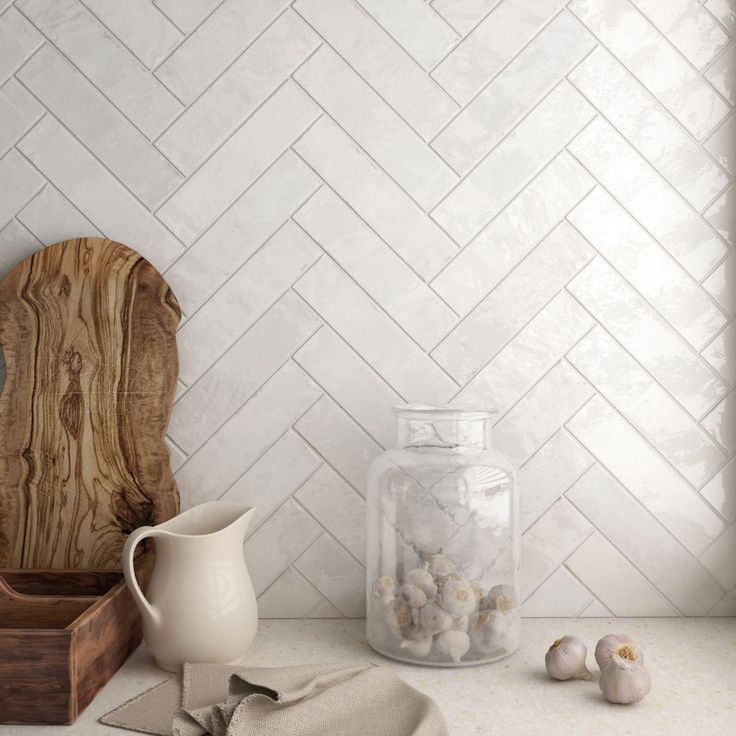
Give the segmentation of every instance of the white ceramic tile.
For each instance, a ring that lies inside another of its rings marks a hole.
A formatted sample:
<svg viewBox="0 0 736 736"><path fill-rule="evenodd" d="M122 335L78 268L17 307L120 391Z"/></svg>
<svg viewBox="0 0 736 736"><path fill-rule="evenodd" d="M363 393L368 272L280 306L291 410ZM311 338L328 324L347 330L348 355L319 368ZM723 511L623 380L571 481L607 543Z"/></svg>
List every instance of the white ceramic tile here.
<svg viewBox="0 0 736 736"><path fill-rule="evenodd" d="M165 438L166 445L169 451L171 468L174 473L185 461L187 456L171 441L169 437Z"/></svg>
<svg viewBox="0 0 736 736"><path fill-rule="evenodd" d="M714 576L727 591L736 587L736 525L732 525L700 558L701 562Z"/></svg>
<svg viewBox="0 0 736 736"><path fill-rule="evenodd" d="M704 615L718 600L722 593L703 568L676 539L672 537L626 489L599 466L593 466L567 493L567 498L596 525L599 530L671 601L686 615Z"/></svg>
<svg viewBox="0 0 736 736"><path fill-rule="evenodd" d="M329 397L324 397L299 419L294 428L336 471L364 496L366 492L366 478L369 465L383 449Z"/></svg>
<svg viewBox="0 0 736 736"><path fill-rule="evenodd" d="M365 616L365 572L362 566L341 547L335 540L325 533L295 562L296 568L347 618L361 618Z"/></svg>
<svg viewBox="0 0 736 736"><path fill-rule="evenodd" d="M706 220L732 245L736 245L736 202L736 187L732 184L713 204L704 214Z"/></svg>
<svg viewBox="0 0 736 736"><path fill-rule="evenodd" d="M707 81L733 106L736 102L736 92L733 88L734 76L734 59L736 59L736 48L732 43L726 50L708 69L704 76Z"/></svg>
<svg viewBox="0 0 736 736"><path fill-rule="evenodd" d="M366 509L364 499L334 471L328 465L322 465L293 495L335 538L344 547L361 563L365 564L366 549L365 528Z"/></svg>
<svg viewBox="0 0 736 736"><path fill-rule="evenodd" d="M556 430L584 404L594 393L590 385L574 370L564 360L553 367L494 427L494 444L518 466L524 462L552 436Z"/></svg>
<svg viewBox="0 0 736 736"><path fill-rule="evenodd" d="M338 611L328 600L324 600L309 614L309 618L314 619L325 619L344 618L343 614Z"/></svg>
<svg viewBox="0 0 736 736"><path fill-rule="evenodd" d="M87 235L100 237L101 233L55 188L48 183L17 215L18 220L35 235L38 240L47 245L68 239Z"/></svg>
<svg viewBox="0 0 736 736"><path fill-rule="evenodd" d="M596 327L568 353L567 358L616 409L693 485L701 485L722 464L726 456L679 404L627 353L601 327Z"/></svg>
<svg viewBox="0 0 736 736"><path fill-rule="evenodd" d="M459 178L392 109L333 51L323 45L295 74L294 78L343 129L423 208L432 208L454 185Z"/></svg>
<svg viewBox="0 0 736 736"><path fill-rule="evenodd" d="M733 143L736 133L736 115L730 115L723 124L708 139L703 146L728 172L733 177L736 172L736 148ZM714 195L718 192L713 192Z"/></svg>
<svg viewBox="0 0 736 736"><path fill-rule="evenodd" d="M319 109L294 82L287 82L207 160L157 212L158 217L186 243L190 244L243 193L246 188L319 116Z"/></svg>
<svg viewBox="0 0 736 736"><path fill-rule="evenodd" d="M232 417L176 472L176 478L186 506L219 498L242 474L284 431L310 408L320 397L320 390L299 367L290 362L283 367Z"/></svg>
<svg viewBox="0 0 736 736"><path fill-rule="evenodd" d="M254 0L244 3L239 0L225 0L155 71L156 76L184 103L191 103L233 61L288 4L287 0Z"/></svg>
<svg viewBox="0 0 736 736"><path fill-rule="evenodd" d="M607 540L601 534L595 533L588 538L568 559L565 564L616 616L675 616L679 613L660 592Z"/></svg>
<svg viewBox="0 0 736 736"><path fill-rule="evenodd" d="M16 76L46 107L69 130L125 185L149 208L153 208L174 191L183 178L174 168L124 116L112 107L106 99L50 45L45 45L20 71Z"/></svg>
<svg viewBox="0 0 736 736"><path fill-rule="evenodd" d="M460 113L432 142L432 147L458 171L465 172L497 144L516 123L594 47L596 41L570 13L561 13L490 83ZM535 11L534 4L528 13L522 13L523 0L510 12L516 12L530 20ZM461 86L465 84L466 76L455 72L451 75ZM457 54L452 53L445 64L456 64ZM495 31L505 37L502 25L494 25ZM490 55L485 53L477 56L480 64ZM503 2L496 12L502 12L510 6ZM488 46L491 59L497 51L494 46ZM443 74L444 63L435 71L435 76ZM494 12L486 22L493 21ZM507 36L508 41L513 43L515 39Z"/></svg>
<svg viewBox="0 0 736 736"><path fill-rule="evenodd" d="M726 322L727 318L695 280L609 195L602 188L596 188L567 218L606 259L694 348L699 349L713 338Z"/></svg>
<svg viewBox="0 0 736 736"><path fill-rule="evenodd" d="M333 331L325 326L294 355L295 361L331 396L384 448L394 445L396 432L396 419L391 409L404 403L403 399L374 371Z"/></svg>
<svg viewBox="0 0 736 736"><path fill-rule="evenodd" d="M399 394L409 401L446 402L457 388L452 381L350 278L329 259L323 258L296 283L294 288L316 312L351 344L363 357Z"/></svg>
<svg viewBox="0 0 736 736"><path fill-rule="evenodd" d="M727 105L687 61L628 0L573 0L569 7L609 49L659 100L697 138L702 138L709 133L728 111Z"/></svg>
<svg viewBox="0 0 736 736"><path fill-rule="evenodd" d="M593 529L589 522L565 499L560 499L525 533L522 539L521 552L524 563L521 573L521 597L524 602L547 578L551 576L579 545L592 533Z"/></svg>
<svg viewBox="0 0 736 736"><path fill-rule="evenodd" d="M85 148L48 115L19 143L18 147L55 186L108 237L130 245L152 262L160 270L164 270L183 250L181 245Z"/></svg>
<svg viewBox="0 0 736 736"><path fill-rule="evenodd" d="M601 602L594 598L593 602L580 613L580 617L587 618L613 618L612 612L604 606Z"/></svg>
<svg viewBox="0 0 736 736"><path fill-rule="evenodd" d="M174 289L185 313L192 314L250 257L319 186L319 179L292 151L286 151L197 241L166 273L166 278Z"/></svg>
<svg viewBox="0 0 736 736"><path fill-rule="evenodd" d="M180 375L185 383L190 384L200 377L260 316L286 292L294 281L312 265L319 256L318 248L310 238L293 223L287 222L205 305L179 329L178 342L182 359Z"/></svg>
<svg viewBox="0 0 736 736"><path fill-rule="evenodd" d="M189 33L201 23L215 8L222 0L187 0L185 3L180 0L154 0L154 4L184 33Z"/></svg>
<svg viewBox="0 0 736 736"><path fill-rule="evenodd" d="M587 588L581 583L565 568L561 566L522 604L521 612L523 617L576 617L593 602L593 596Z"/></svg>
<svg viewBox="0 0 736 736"><path fill-rule="evenodd" d="M465 315L483 299L564 217L594 186L594 179L564 150L475 238L454 258L432 282L432 286L460 315Z"/></svg>
<svg viewBox="0 0 736 736"><path fill-rule="evenodd" d="M704 280L702 285L727 312L732 315L736 314L736 293L733 286L736 282L736 256L732 251L723 262Z"/></svg>
<svg viewBox="0 0 736 736"><path fill-rule="evenodd" d="M435 275L458 249L451 239L425 215L419 206L384 172L380 169L333 123L323 116L296 144L295 149L340 196L423 278L428 279Z"/></svg>
<svg viewBox="0 0 736 736"><path fill-rule="evenodd" d="M43 185L43 179L31 165L16 150L9 150L0 160L0 190L2 194L0 201L0 227L4 226L7 222L13 218L15 212L23 207Z"/></svg>
<svg viewBox="0 0 736 736"><path fill-rule="evenodd" d="M23 88L16 80L11 78L0 88L0 156L4 154L43 114L43 110L38 104Z"/></svg>
<svg viewBox="0 0 736 736"><path fill-rule="evenodd" d="M18 11L15 7L9 7L0 17L0 81L3 81L13 74L17 67L26 59L43 43L43 38L38 32Z"/></svg>
<svg viewBox="0 0 736 736"><path fill-rule="evenodd" d="M731 453L736 452L736 391L733 390L723 398L703 419L701 423L704 428L723 446Z"/></svg>
<svg viewBox="0 0 736 736"><path fill-rule="evenodd" d="M186 452L191 453L204 443L247 399L261 387L320 326L320 322L309 308L292 292L288 292L253 325L222 357L218 362L176 402L169 425L169 433ZM192 417L197 417L197 421L192 423Z"/></svg>
<svg viewBox="0 0 736 736"><path fill-rule="evenodd" d="M530 255L519 264L455 329L431 354L456 379L464 383L490 359L500 351L528 321L554 297L557 293L593 256L593 252L578 233L567 223L562 223L555 228Z"/></svg>
<svg viewBox="0 0 736 736"><path fill-rule="evenodd" d="M165 56L182 38L181 34L150 0L127 0L123 5L116 0L81 0L147 67L151 68Z"/></svg>
<svg viewBox="0 0 736 736"><path fill-rule="evenodd" d="M255 507L255 511L248 534L250 536L320 467L322 461L293 430L288 430L271 445L228 489L220 498L225 501L233 502Z"/></svg>
<svg viewBox="0 0 736 736"><path fill-rule="evenodd" d="M498 4L500 0L464 0L460 2L456 0L431 0L432 7L454 28L462 34L467 34Z"/></svg>
<svg viewBox="0 0 736 736"><path fill-rule="evenodd" d="M329 188L323 186L293 217L328 254L426 350L431 349L452 329L458 319L451 309Z"/></svg>
<svg viewBox="0 0 736 736"><path fill-rule="evenodd" d="M0 278L4 278L10 270L41 247L42 243L18 221L13 219L5 227L0 230ZM4 383L4 360L3 367L2 383ZM2 350L0 345L0 355Z"/></svg>
<svg viewBox="0 0 736 736"><path fill-rule="evenodd" d="M472 32L459 43L456 48L434 71L432 75L458 102L465 104L520 51L559 10L564 4L564 0L538 0L531 4L525 0L506 0L497 5Z"/></svg>
<svg viewBox="0 0 736 736"><path fill-rule="evenodd" d="M271 586L264 591L258 598L258 613L260 619L269 618L305 618L323 599L319 592L299 573L289 566Z"/></svg>
<svg viewBox="0 0 736 736"><path fill-rule="evenodd" d="M352 67L423 137L428 138L437 132L458 109L456 104L370 17L356 5L338 0L297 0L293 6Z"/></svg>
<svg viewBox="0 0 736 736"><path fill-rule="evenodd" d="M736 6L732 0L705 0L704 6L733 36L736 32Z"/></svg>
<svg viewBox="0 0 736 736"><path fill-rule="evenodd" d="M687 204L625 140L611 125L598 118L573 141L568 148L603 185L672 255L696 279L702 278L726 253L725 245Z"/></svg>
<svg viewBox="0 0 736 736"><path fill-rule="evenodd" d="M593 324L592 318L567 293L561 292L516 334L512 340L468 382L456 398L458 402L495 408L501 416L547 372L585 333Z"/></svg>
<svg viewBox="0 0 736 736"><path fill-rule="evenodd" d="M320 525L297 503L289 499L245 542L244 551L256 595L260 596L322 533Z"/></svg>
<svg viewBox="0 0 736 736"><path fill-rule="evenodd" d="M581 443L621 483L693 554L701 553L723 530L723 522L702 500L697 494L633 427L604 400L597 395L565 425Z"/></svg>
<svg viewBox="0 0 736 736"><path fill-rule="evenodd" d="M105 95L148 137L160 132L181 109L181 105L168 89L152 76L141 62L126 48L77 0L22 0L16 5L93 84Z"/></svg>
<svg viewBox="0 0 736 736"><path fill-rule="evenodd" d="M612 125L696 208L703 208L728 182L727 174L717 166L677 121L620 62L602 46L598 46L569 76L570 81L595 105Z"/></svg>
<svg viewBox="0 0 736 736"><path fill-rule="evenodd" d="M716 336L701 352L702 357L731 385L736 384L736 356L733 355L733 346L736 345L736 322L731 321L725 329Z"/></svg>
<svg viewBox="0 0 736 736"><path fill-rule="evenodd" d="M183 173L190 174L262 103L282 84L284 80L319 44L318 38L298 15L289 10L282 15L210 86L156 141L156 145Z"/></svg>
<svg viewBox="0 0 736 736"><path fill-rule="evenodd" d="M736 522L736 459L732 458L700 491L701 495L729 522Z"/></svg>
<svg viewBox="0 0 736 736"><path fill-rule="evenodd" d="M711 614L712 616L721 617L732 617L736 616L736 591L732 591L731 593L724 597L722 601L713 610Z"/></svg>
<svg viewBox="0 0 736 736"><path fill-rule="evenodd" d="M358 0L362 7L424 68L429 69L439 62L455 44L458 39L458 34L434 12L425 0Z"/></svg>
<svg viewBox="0 0 736 736"><path fill-rule="evenodd" d="M552 159L568 141L574 137L594 116L593 109L570 84L564 81L548 96L463 180L432 212L432 216L458 243L467 244L517 192Z"/></svg>
<svg viewBox="0 0 736 736"><path fill-rule="evenodd" d="M636 360L696 418L702 416L727 390L726 384L696 352L692 350L680 335L658 314L609 266L598 258L570 282L568 289L600 323Z"/></svg>
<svg viewBox="0 0 736 736"><path fill-rule="evenodd" d="M563 429L556 432L519 470L518 478L520 493L521 527L523 532L530 527L593 463L592 456L568 433Z"/></svg>
<svg viewBox="0 0 736 736"><path fill-rule="evenodd" d="M696 0L670 0L666 3L656 0L633 0L633 2L647 17L695 67L702 69L730 42L729 36L707 10Z"/></svg>

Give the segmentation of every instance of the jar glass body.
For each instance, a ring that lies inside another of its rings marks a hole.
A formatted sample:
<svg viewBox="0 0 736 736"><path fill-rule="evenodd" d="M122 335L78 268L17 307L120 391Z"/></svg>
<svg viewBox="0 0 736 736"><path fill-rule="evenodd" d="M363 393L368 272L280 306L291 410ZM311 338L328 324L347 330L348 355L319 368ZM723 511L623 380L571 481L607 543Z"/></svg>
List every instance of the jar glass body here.
<svg viewBox="0 0 736 736"><path fill-rule="evenodd" d="M491 446L491 412L447 407L408 406L397 409L398 445L382 453L372 464L368 476L367 517L367 638L377 652L398 660L438 666L461 666L490 662L511 654L518 647L520 624L518 597L520 549L519 504L515 470L509 460Z"/></svg>

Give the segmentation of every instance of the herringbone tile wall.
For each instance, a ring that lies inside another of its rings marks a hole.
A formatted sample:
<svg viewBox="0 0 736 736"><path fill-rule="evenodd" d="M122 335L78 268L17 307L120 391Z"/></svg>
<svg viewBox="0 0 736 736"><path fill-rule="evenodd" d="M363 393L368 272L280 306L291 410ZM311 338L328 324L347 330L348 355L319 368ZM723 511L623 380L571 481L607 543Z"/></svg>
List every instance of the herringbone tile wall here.
<svg viewBox="0 0 736 736"><path fill-rule="evenodd" d="M736 58L735 0L215 0L0 0L0 262L2 273L41 245L83 234L103 234L136 247L164 272L187 313L180 334L181 386L170 428L173 463L187 504L223 497L259 506L257 522L246 546L263 616L361 616L363 612L363 522L366 466L394 437L389 406L403 401L474 402L499 408L496 442L521 468L524 540L523 591L526 615L736 615L736 354L736 254Z"/></svg>

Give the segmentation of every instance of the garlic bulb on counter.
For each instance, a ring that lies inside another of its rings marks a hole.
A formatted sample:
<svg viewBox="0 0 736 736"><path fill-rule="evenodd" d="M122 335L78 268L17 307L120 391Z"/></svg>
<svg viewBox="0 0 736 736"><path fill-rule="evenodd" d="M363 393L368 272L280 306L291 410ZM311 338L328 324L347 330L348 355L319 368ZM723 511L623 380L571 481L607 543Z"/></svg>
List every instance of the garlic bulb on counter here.
<svg viewBox="0 0 736 736"><path fill-rule="evenodd" d="M588 680L592 679L592 675L588 670L585 663L587 655L587 648L583 640L578 637L569 635L556 640L549 648L545 657L546 670L551 677L557 680L581 679Z"/></svg>
<svg viewBox="0 0 736 736"><path fill-rule="evenodd" d="M610 662L613 655L617 655L626 660L642 665L644 664L643 653L634 643L629 635L623 634L609 634L600 639L597 643L594 656L599 667L602 669Z"/></svg>
<svg viewBox="0 0 736 736"><path fill-rule="evenodd" d="M643 699L651 691L651 677L647 669L642 665L613 653L606 664L602 667L599 686L604 697L608 702L618 704L628 704L635 703Z"/></svg>

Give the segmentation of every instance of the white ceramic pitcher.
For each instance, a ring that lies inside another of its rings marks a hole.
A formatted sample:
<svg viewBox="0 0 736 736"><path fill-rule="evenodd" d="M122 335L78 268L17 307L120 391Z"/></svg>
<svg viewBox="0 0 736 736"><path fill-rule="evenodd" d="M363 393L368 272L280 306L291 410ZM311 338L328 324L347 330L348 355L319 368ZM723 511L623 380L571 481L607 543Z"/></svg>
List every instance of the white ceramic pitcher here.
<svg viewBox="0 0 736 736"><path fill-rule="evenodd" d="M243 555L243 541L255 509L232 503L217 501L196 506L160 525L137 528L127 539L122 558L125 578L142 616L144 639L160 668L178 672L184 662L206 662L233 664L242 661L255 635L257 623L257 606L252 584ZM156 558L146 597L142 592L136 579L133 564L136 544L147 537L156 539Z"/></svg>

